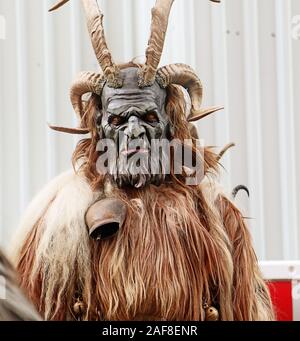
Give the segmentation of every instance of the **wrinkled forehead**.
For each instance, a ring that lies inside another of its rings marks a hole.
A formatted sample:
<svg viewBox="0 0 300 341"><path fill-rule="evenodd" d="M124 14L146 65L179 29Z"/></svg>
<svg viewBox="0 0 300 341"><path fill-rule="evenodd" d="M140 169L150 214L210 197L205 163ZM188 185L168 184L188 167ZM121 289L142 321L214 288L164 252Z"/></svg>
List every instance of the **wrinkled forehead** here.
<svg viewBox="0 0 300 341"><path fill-rule="evenodd" d="M114 111L127 105L137 107L141 109L146 109L150 107L156 108L162 110L164 106L166 97L166 90L160 87L156 81L152 86L143 88L138 88L138 68L131 67L126 69L121 70L121 76L124 80L123 87L118 89L111 88L107 85L104 86L102 94L102 106L105 111L110 110L114 110Z"/></svg>

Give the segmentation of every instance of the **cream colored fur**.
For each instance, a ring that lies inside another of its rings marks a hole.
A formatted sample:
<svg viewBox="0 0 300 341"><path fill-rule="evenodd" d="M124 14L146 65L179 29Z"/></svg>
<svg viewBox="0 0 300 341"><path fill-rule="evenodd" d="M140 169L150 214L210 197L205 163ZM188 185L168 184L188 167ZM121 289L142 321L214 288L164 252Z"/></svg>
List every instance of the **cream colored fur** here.
<svg viewBox="0 0 300 341"><path fill-rule="evenodd" d="M55 197L60 190L74 177L74 171L69 171L64 173L63 173L55 178L42 189L31 202L27 208L16 232L11 243L9 252L11 260L15 263L17 260L19 251L23 244L28 234L32 228L43 215L45 213L46 209L50 203Z"/></svg>
<svg viewBox="0 0 300 341"><path fill-rule="evenodd" d="M22 220L14 241L12 249L10 253L10 257L15 263L18 259L20 250L29 233L41 218L43 231L36 253L36 259L41 260L45 267L41 269L36 268L32 269L32 279L40 270L47 279L46 283L53 283L53 277L57 278L56 273L64 273L61 277L62 283L55 283L67 288L68 284L63 282L65 278L72 278L72 274L73 268L67 266L67 264L74 264L77 258L81 259L79 272L83 277L78 279L86 282L90 280L90 262L88 241L89 237L87 231L85 223L85 214L88 208L101 196L101 192L93 192L83 176L75 174L71 171L59 176L43 189L31 203ZM55 289L50 285L44 285L43 290L47 304L53 299ZM46 310L45 315L47 316L50 312ZM52 262L55 258L55 264ZM64 252L67 248L68 252ZM35 265L40 266L40 263Z"/></svg>

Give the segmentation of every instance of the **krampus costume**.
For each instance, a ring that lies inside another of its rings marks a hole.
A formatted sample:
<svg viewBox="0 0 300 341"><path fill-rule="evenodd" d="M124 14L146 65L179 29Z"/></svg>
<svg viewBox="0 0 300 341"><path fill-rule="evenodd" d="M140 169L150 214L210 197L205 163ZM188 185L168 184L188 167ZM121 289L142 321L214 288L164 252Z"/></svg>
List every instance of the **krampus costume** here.
<svg viewBox="0 0 300 341"><path fill-rule="evenodd" d="M196 144L197 136L192 123L221 108L201 109L202 85L194 71L185 64L173 64L158 69L173 0L158 0L152 11L152 23L145 64L115 64L106 43L103 27L103 17L96 0L82 0L88 29L102 73L83 72L71 87L71 101L80 121L80 128L51 127L56 130L69 133L90 134L89 138L80 141L73 155L74 171L59 176L46 187L31 204L21 225L14 257L16 266L21 276L21 284L44 318L54 320L272 320L273 314L268 291L260 273L250 236L241 213L223 193L215 181L220 157L207 147L202 154ZM185 164L181 175L174 172L173 153L169 158L171 165L170 172L148 172L150 156L160 166L159 153L154 153L150 147L152 141L181 141L185 149L192 150L193 159L202 159L203 179L199 184L189 185L186 180L193 174ZM98 163L105 151L98 147L100 142L108 139L113 142L118 161L105 172ZM52 9L58 8L69 0L63 0ZM92 94L86 101L83 94ZM190 139L193 144L186 144L185 139Z"/></svg>

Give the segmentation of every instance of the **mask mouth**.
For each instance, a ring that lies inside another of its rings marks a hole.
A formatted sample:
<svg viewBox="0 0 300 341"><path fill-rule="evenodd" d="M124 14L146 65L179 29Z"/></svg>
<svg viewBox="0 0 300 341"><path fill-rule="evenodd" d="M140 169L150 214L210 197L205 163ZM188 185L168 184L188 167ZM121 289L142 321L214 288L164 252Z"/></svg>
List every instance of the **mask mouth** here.
<svg viewBox="0 0 300 341"><path fill-rule="evenodd" d="M149 149L147 149L138 147L136 148L123 149L121 152L122 155L125 156L130 157L137 154L147 154L149 153Z"/></svg>
<svg viewBox="0 0 300 341"><path fill-rule="evenodd" d="M149 154L150 150L150 144L147 138L144 136L143 138L128 140L123 144L120 149L121 149L120 155L128 158L138 154L139 155L145 155Z"/></svg>

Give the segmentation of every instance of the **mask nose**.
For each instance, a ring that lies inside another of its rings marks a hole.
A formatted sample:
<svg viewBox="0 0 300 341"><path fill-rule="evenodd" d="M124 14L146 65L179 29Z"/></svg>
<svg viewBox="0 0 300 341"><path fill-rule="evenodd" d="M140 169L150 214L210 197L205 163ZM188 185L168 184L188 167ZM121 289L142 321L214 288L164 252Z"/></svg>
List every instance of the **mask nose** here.
<svg viewBox="0 0 300 341"><path fill-rule="evenodd" d="M135 116L131 116L128 121L128 127L126 128L124 132L129 138L134 139L142 137L146 132L145 128L140 124L140 120Z"/></svg>

